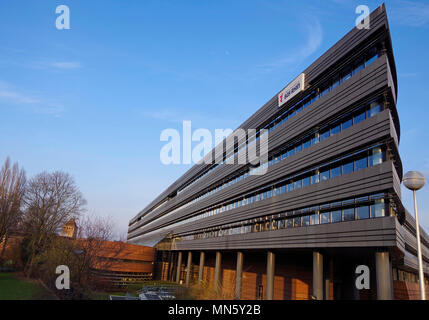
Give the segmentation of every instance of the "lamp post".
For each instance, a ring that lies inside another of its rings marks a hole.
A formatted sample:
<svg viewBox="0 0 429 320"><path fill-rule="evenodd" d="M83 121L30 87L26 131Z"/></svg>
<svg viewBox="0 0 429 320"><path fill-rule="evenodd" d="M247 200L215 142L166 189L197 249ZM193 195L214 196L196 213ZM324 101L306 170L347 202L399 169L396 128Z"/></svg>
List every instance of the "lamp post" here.
<svg viewBox="0 0 429 320"><path fill-rule="evenodd" d="M426 300L425 295L425 291L424 278L422 256L421 251L420 232L417 203L416 195L416 191L422 188L426 181L424 176L420 172L414 171L409 171L404 175L403 180L404 186L413 191L414 203L415 218L416 224L416 232L418 257L419 275L420 294L421 300Z"/></svg>

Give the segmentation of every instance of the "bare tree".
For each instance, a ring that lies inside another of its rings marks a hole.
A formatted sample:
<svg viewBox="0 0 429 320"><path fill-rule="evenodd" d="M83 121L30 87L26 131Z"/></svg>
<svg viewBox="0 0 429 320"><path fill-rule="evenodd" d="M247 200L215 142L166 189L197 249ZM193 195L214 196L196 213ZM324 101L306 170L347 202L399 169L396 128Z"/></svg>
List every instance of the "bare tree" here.
<svg viewBox="0 0 429 320"><path fill-rule="evenodd" d="M24 194L26 181L25 172L23 169L19 169L17 162L11 167L10 159L8 157L0 171L0 244L3 243L0 253L0 261L2 257L7 244L8 237L12 229L17 226L22 214L22 201Z"/></svg>
<svg viewBox="0 0 429 320"><path fill-rule="evenodd" d="M30 256L26 264L26 270L27 276L31 276L33 269L35 257L43 252L48 246L50 242L56 235L56 231L60 229L70 218L79 216L83 210L86 202L71 176L65 172L57 172L51 173L44 172L37 175L29 181L24 199L25 205L25 211L23 217L23 221L25 230L29 236L29 250Z"/></svg>
<svg viewBox="0 0 429 320"><path fill-rule="evenodd" d="M93 286L98 283L100 279L95 276L94 271L104 271L113 267L118 263L117 258L125 258L125 253L124 251L125 243L117 241L112 241L115 239L114 224L110 217L103 217L92 215L87 215L78 221L78 235L79 239L82 243L82 263L80 273L86 278L85 281L89 284Z"/></svg>

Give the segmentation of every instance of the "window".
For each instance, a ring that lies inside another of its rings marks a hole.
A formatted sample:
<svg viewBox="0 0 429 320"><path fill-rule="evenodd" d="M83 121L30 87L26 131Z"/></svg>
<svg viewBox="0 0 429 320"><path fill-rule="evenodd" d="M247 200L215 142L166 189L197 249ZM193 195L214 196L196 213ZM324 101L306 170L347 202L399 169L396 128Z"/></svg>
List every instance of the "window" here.
<svg viewBox="0 0 429 320"><path fill-rule="evenodd" d="M318 132L317 134L316 132L314 136L311 140L311 145L314 145L318 143L320 139L319 136Z"/></svg>
<svg viewBox="0 0 429 320"><path fill-rule="evenodd" d="M324 170L326 171L321 171L320 176L320 181L323 181L321 182L328 180L329 178L329 169Z"/></svg>
<svg viewBox="0 0 429 320"><path fill-rule="evenodd" d="M330 134L329 129L323 129L325 130L321 131L320 136L320 141L322 141L330 136Z"/></svg>
<svg viewBox="0 0 429 320"><path fill-rule="evenodd" d="M341 129L339 124L335 126L336 127L331 128L330 133L330 135L334 135L340 133Z"/></svg>
<svg viewBox="0 0 429 320"><path fill-rule="evenodd" d="M290 192L294 190L293 186L293 182L292 182L288 184L287 187L288 192Z"/></svg>
<svg viewBox="0 0 429 320"><path fill-rule="evenodd" d="M303 216L302 219L302 226L309 226L310 224L310 216Z"/></svg>
<svg viewBox="0 0 429 320"><path fill-rule="evenodd" d="M330 91L330 87L329 83L324 83L320 90L320 97L324 96L324 95Z"/></svg>
<svg viewBox="0 0 429 320"><path fill-rule="evenodd" d="M356 171L358 171L362 169L367 168L367 159L368 161L367 157L365 157L360 159L359 159L355 161L355 165Z"/></svg>
<svg viewBox="0 0 429 320"><path fill-rule="evenodd" d="M381 147L379 147L372 149L370 152L369 161L369 165L372 166L383 163L382 162L382 152Z"/></svg>
<svg viewBox="0 0 429 320"><path fill-rule="evenodd" d="M292 148L288 151L288 157L292 156L295 152L295 150L296 149Z"/></svg>
<svg viewBox="0 0 429 320"><path fill-rule="evenodd" d="M348 67L344 69L341 74L341 83L349 79L352 75L352 71L350 67Z"/></svg>
<svg viewBox="0 0 429 320"><path fill-rule="evenodd" d="M300 227L301 225L301 218L299 217L295 218L293 220L293 226L296 227Z"/></svg>
<svg viewBox="0 0 429 320"><path fill-rule="evenodd" d="M320 214L320 223L323 224L330 223L330 212L325 212Z"/></svg>
<svg viewBox="0 0 429 320"><path fill-rule="evenodd" d="M298 152L300 152L302 150L302 146L303 145L300 144L296 145L295 151Z"/></svg>
<svg viewBox="0 0 429 320"><path fill-rule="evenodd" d="M368 112L368 118L369 118L381 112L381 107L379 103L375 102L373 102L372 104L371 102Z"/></svg>
<svg viewBox="0 0 429 320"><path fill-rule="evenodd" d="M319 215L320 214L316 213L310 216L310 225L318 225L319 223Z"/></svg>
<svg viewBox="0 0 429 320"><path fill-rule="evenodd" d="M354 68L353 74L355 74L359 72L360 70L364 69L365 65L364 66L364 61L363 57L355 61L354 66L355 70Z"/></svg>
<svg viewBox="0 0 429 320"><path fill-rule="evenodd" d="M331 178L334 178L341 175L341 168L340 166L338 167L332 168L331 171Z"/></svg>
<svg viewBox="0 0 429 320"><path fill-rule="evenodd" d="M333 81L332 88L331 90L338 86L340 83L340 78L338 74L335 77L334 75Z"/></svg>
<svg viewBox="0 0 429 320"><path fill-rule="evenodd" d="M385 206L384 199L378 199L376 200L375 200L374 204L371 205L371 217L375 218L376 217L381 217L385 216Z"/></svg>
<svg viewBox="0 0 429 320"><path fill-rule="evenodd" d="M365 121L365 112L366 111L362 110L356 114L353 119L353 123L354 125L359 123L363 121L364 119Z"/></svg>
<svg viewBox="0 0 429 320"><path fill-rule="evenodd" d="M352 118L350 118L346 120L342 123L341 127L342 125L342 130L344 130L350 127L351 125L352 127L353 122Z"/></svg>
<svg viewBox="0 0 429 320"><path fill-rule="evenodd" d="M349 221L354 220L355 216L354 218L354 210L355 212L354 208L350 208L346 209L343 209L343 221Z"/></svg>
<svg viewBox="0 0 429 320"><path fill-rule="evenodd" d="M369 207L367 206L361 206L356 208L356 217L358 220L363 219L368 219L369 217Z"/></svg>
<svg viewBox="0 0 429 320"><path fill-rule="evenodd" d="M342 173L343 175L353 172L354 168L353 170L353 162L351 162L343 164L342 169Z"/></svg>
<svg viewBox="0 0 429 320"><path fill-rule="evenodd" d="M310 185L311 184L310 177L304 177L302 181L303 187L306 187Z"/></svg>
<svg viewBox="0 0 429 320"><path fill-rule="evenodd" d="M375 48L372 48L368 53L366 62L366 66L368 66L373 62L378 59L378 56Z"/></svg>
<svg viewBox="0 0 429 320"><path fill-rule="evenodd" d="M311 143L311 140L310 139L306 139L303 143L303 149L305 149L309 147L310 147Z"/></svg>
<svg viewBox="0 0 429 320"><path fill-rule="evenodd" d="M317 170L313 176L311 176L311 184L319 183L319 173Z"/></svg>
<svg viewBox="0 0 429 320"><path fill-rule="evenodd" d="M302 186L302 181L301 179L296 181L295 181L294 185L294 189L296 190L301 188Z"/></svg>
<svg viewBox="0 0 429 320"><path fill-rule="evenodd" d="M335 210L337 211L332 211L332 221L333 223L338 222L340 222L342 220L341 217L341 210Z"/></svg>

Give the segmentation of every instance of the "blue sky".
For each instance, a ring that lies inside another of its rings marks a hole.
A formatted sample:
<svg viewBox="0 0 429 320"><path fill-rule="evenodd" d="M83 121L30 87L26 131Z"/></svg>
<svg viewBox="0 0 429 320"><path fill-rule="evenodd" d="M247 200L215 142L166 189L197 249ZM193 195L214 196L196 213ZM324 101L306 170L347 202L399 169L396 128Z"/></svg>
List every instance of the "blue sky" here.
<svg viewBox="0 0 429 320"><path fill-rule="evenodd" d="M0 2L0 162L8 156L25 168L29 177L43 170L63 170L73 175L88 201L88 210L97 214L113 216L118 232L125 233L128 221L190 167L186 165L166 166L160 163L159 152L164 143L159 138L161 131L167 128L181 129L181 120L191 120L193 129L236 128L253 113L354 26L356 5L365 4L373 11L382 2L342 0L323 1L235 0L192 1L188 0L105 1L59 0L30 1L16 0ZM399 81L398 108L401 121L401 155L405 171L420 170L429 178L429 157L427 121L429 110L425 93L429 92L429 86L424 77L429 71L428 59L429 3L422 1L391 0L386 2L393 41ZM56 5L69 5L71 30L55 29ZM422 224L429 233L429 186L418 193ZM403 202L412 211L411 192L403 189Z"/></svg>

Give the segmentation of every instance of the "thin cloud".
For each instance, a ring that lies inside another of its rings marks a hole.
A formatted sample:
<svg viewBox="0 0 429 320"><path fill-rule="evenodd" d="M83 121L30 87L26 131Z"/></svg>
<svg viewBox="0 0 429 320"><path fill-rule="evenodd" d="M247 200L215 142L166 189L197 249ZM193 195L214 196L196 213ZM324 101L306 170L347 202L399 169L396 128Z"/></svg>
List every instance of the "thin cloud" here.
<svg viewBox="0 0 429 320"><path fill-rule="evenodd" d="M18 90L7 83L0 80L0 107L5 104L12 104L20 106L24 106L26 110L30 110L37 114L52 115L50 116L60 117L64 113L65 109L63 105L49 99L42 99L25 93L20 90Z"/></svg>
<svg viewBox="0 0 429 320"><path fill-rule="evenodd" d="M0 82L0 100L21 104L35 104L40 102L41 101L37 98L32 97L23 93L19 92L12 88L7 84L3 82Z"/></svg>
<svg viewBox="0 0 429 320"><path fill-rule="evenodd" d="M39 62L34 62L29 65L29 67L36 69L43 69L62 70L70 70L82 68L82 64L80 62L74 61L37 61Z"/></svg>
<svg viewBox="0 0 429 320"><path fill-rule="evenodd" d="M272 70L293 65L296 65L302 62L308 57L317 51L322 43L323 39L323 32L322 27L318 19L312 18L313 23L304 25L307 36L305 44L301 47L291 53L286 53L286 57L279 59L267 64L260 66L266 71L272 71Z"/></svg>
<svg viewBox="0 0 429 320"><path fill-rule="evenodd" d="M81 66L80 62L54 62L50 65L52 65L52 67L60 69L74 69L81 68Z"/></svg>
<svg viewBox="0 0 429 320"><path fill-rule="evenodd" d="M394 23L401 25L409 26L414 27L420 27L429 24L429 4L411 1L403 0L396 1L396 5L392 5L390 20Z"/></svg>

